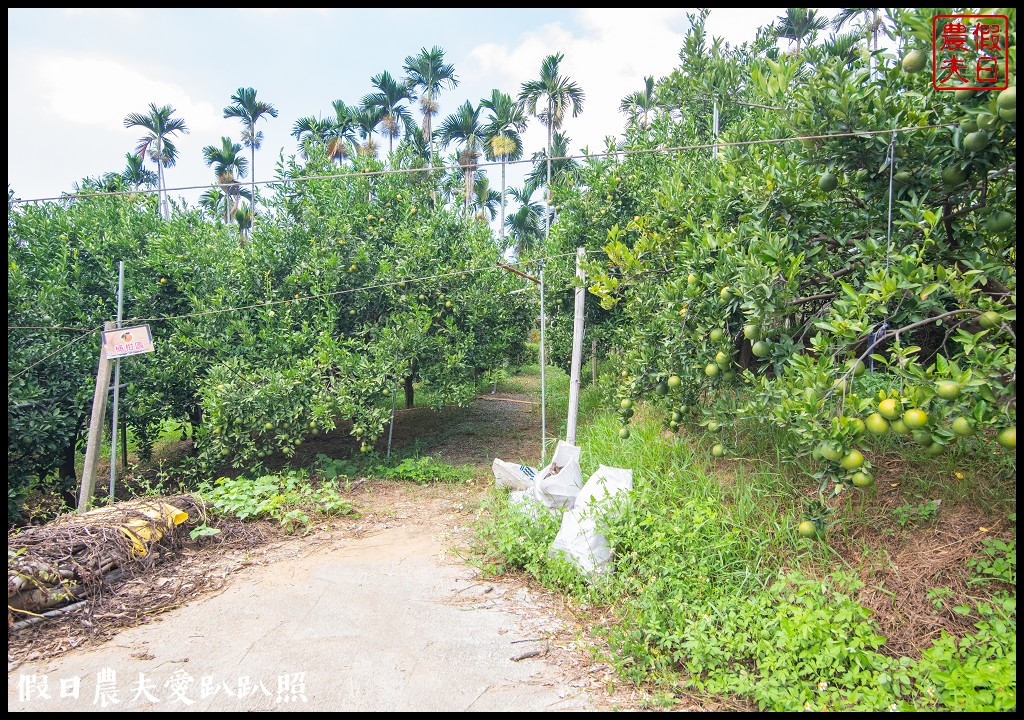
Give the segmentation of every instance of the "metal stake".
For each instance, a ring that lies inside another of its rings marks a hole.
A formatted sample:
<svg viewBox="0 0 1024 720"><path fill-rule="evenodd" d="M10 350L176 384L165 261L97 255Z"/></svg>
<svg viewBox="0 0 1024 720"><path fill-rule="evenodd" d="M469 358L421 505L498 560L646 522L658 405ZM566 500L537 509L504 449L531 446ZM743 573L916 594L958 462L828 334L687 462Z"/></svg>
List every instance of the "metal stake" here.
<svg viewBox="0 0 1024 720"><path fill-rule="evenodd" d="M113 501L115 496L116 464L117 438L117 429L120 385L120 358L116 358L115 362L112 413L110 463L110 473L108 502ZM122 325L123 306L124 262L122 259L119 263L119 272L116 328L120 329Z"/></svg>

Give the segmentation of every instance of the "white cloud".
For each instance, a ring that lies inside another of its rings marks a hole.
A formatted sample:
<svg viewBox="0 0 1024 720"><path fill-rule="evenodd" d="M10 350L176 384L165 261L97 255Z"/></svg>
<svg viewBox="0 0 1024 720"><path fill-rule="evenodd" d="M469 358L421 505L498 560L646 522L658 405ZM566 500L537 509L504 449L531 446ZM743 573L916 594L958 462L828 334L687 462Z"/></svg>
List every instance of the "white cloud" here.
<svg viewBox="0 0 1024 720"><path fill-rule="evenodd" d="M133 8L88 8L80 7L78 8L64 8L60 9L60 13L69 18L75 19L82 18L109 18L132 22L138 22L142 21L144 16L142 10Z"/></svg>
<svg viewBox="0 0 1024 720"><path fill-rule="evenodd" d="M115 60L98 56L50 55L25 64L31 69L33 91L48 111L66 123L108 129L122 126L126 115L133 112L145 113L150 103L156 102L158 106L171 105L177 117L187 118L186 123L190 130L205 134L225 132L230 125L224 120L222 108L215 108L210 103L193 100L185 89L173 83L162 81Z"/></svg>
<svg viewBox="0 0 1024 720"><path fill-rule="evenodd" d="M626 119L619 111L620 100L629 93L642 89L644 76L664 77L677 65L685 24L685 11L676 9L585 9L578 12L577 19L583 31L577 35L559 23L547 24L525 35L514 46L492 43L479 45L470 52L469 72L463 74L465 89L479 87L480 97L489 96L491 87L500 87L515 98L523 83L539 76L542 61L546 56L560 52L565 56L560 66L560 74L575 82L585 93L583 112L575 118L568 116L562 128L572 140L570 151L576 153L586 146L592 152L605 150L605 135L619 135ZM529 153L546 145L546 130L534 119L523 136ZM527 168L519 165L519 171L510 174L510 184L517 184Z"/></svg>

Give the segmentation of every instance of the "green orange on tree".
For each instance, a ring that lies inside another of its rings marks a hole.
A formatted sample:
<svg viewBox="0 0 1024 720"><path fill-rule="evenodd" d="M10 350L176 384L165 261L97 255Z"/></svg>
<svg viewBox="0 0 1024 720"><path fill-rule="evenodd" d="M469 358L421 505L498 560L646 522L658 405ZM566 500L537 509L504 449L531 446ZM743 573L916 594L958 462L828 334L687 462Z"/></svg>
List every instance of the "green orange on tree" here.
<svg viewBox="0 0 1024 720"><path fill-rule="evenodd" d="M677 375L672 375L667 379L667 384L670 389L678 389L681 385L681 379Z"/></svg>
<svg viewBox="0 0 1024 720"><path fill-rule="evenodd" d="M995 114L986 112L983 112L978 115L976 119L979 129L990 133L995 127L997 119Z"/></svg>
<svg viewBox="0 0 1024 720"><path fill-rule="evenodd" d="M1015 223L1015 216L1009 212L1005 211L997 211L991 215L986 224L987 229L994 233L1000 233L1011 229Z"/></svg>
<svg viewBox="0 0 1024 720"><path fill-rule="evenodd" d="M913 49L904 56L901 64L904 71L911 74L917 73L923 70L928 63L929 57L922 49Z"/></svg>
<svg viewBox="0 0 1024 720"><path fill-rule="evenodd" d="M722 458L725 454L725 448L723 444L718 443L713 446L712 451L712 455L716 458Z"/></svg>
<svg viewBox="0 0 1024 720"><path fill-rule="evenodd" d="M959 168L955 166L946 167L942 172L942 179L944 184L948 187L955 187L963 183L966 179L966 174Z"/></svg>
<svg viewBox="0 0 1024 720"><path fill-rule="evenodd" d="M853 417L848 419L848 424L855 436L862 435L866 429L866 422L857 417Z"/></svg>
<svg viewBox="0 0 1024 720"><path fill-rule="evenodd" d="M902 415L902 408L899 402L894 398L887 398L878 403L878 412L885 418L891 421L899 419Z"/></svg>
<svg viewBox="0 0 1024 720"><path fill-rule="evenodd" d="M798 533L802 536L808 538L815 538L819 536L818 528L816 524L808 520L804 520L798 526Z"/></svg>
<svg viewBox="0 0 1024 720"><path fill-rule="evenodd" d="M1015 95L1016 97L1016 86L1013 85L1000 92L997 98L997 108L1000 110L1015 110L1016 106Z"/></svg>
<svg viewBox="0 0 1024 720"><path fill-rule="evenodd" d="M959 383L951 380L945 380L937 383L936 386L936 394L941 398L947 400L955 400L961 395L961 387Z"/></svg>
<svg viewBox="0 0 1024 720"><path fill-rule="evenodd" d="M999 326L1002 320L1000 314L990 310L981 314L979 321L980 326L984 329L991 329Z"/></svg>
<svg viewBox="0 0 1024 720"><path fill-rule="evenodd" d="M952 429L955 434L961 437L967 437L975 435L975 428L968 418L961 416L955 419L952 423Z"/></svg>
<svg viewBox="0 0 1024 720"><path fill-rule="evenodd" d="M879 413L877 412L869 415L865 423L867 431L876 436L883 436L889 431L890 427L889 421Z"/></svg>
<svg viewBox="0 0 1024 720"><path fill-rule="evenodd" d="M1015 427L1007 427L999 432L996 439L999 444L1003 447L1011 450L1015 449L1016 443L1016 431Z"/></svg>
<svg viewBox="0 0 1024 720"><path fill-rule="evenodd" d="M818 448L819 454L826 459L837 463L843 457L841 451L833 445L827 442L821 444Z"/></svg>
<svg viewBox="0 0 1024 720"><path fill-rule="evenodd" d="M844 469L851 470L856 470L864 464L865 460L861 452L856 449L852 449L848 454L842 457L840 464Z"/></svg>
<svg viewBox="0 0 1024 720"><path fill-rule="evenodd" d="M854 486L861 488L869 487L874 484L874 479L870 472L862 471L857 471L852 476L852 482Z"/></svg>
<svg viewBox="0 0 1024 720"><path fill-rule="evenodd" d="M989 144L989 134L983 130L968 134L964 139L964 148L973 153L978 153L984 150Z"/></svg>
<svg viewBox="0 0 1024 720"><path fill-rule="evenodd" d="M910 428L907 427L905 422L903 422L903 418L897 418L889 425L897 435L910 435Z"/></svg>
<svg viewBox="0 0 1024 720"><path fill-rule="evenodd" d="M903 414L903 419L905 423L911 430L920 429L926 427L928 423L928 416L926 412L919 408L908 408Z"/></svg>

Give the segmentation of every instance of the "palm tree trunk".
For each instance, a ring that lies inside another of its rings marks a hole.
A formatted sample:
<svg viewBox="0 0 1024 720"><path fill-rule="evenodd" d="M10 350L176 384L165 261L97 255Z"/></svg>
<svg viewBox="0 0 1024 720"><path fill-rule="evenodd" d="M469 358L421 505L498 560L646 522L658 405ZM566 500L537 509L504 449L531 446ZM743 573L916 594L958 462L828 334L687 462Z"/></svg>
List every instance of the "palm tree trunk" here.
<svg viewBox="0 0 1024 720"><path fill-rule="evenodd" d="M550 211L549 207L551 203L551 185L552 173L551 164L552 130L552 101L549 96L548 105L548 117L547 128L548 132L547 147L547 195L544 208L545 216L545 250L546 250L550 227Z"/></svg>
<svg viewBox="0 0 1024 720"><path fill-rule="evenodd" d="M160 190L159 197L159 210L165 221L169 220L169 214L166 201L166 192L164 175L162 162L158 161L158 177Z"/></svg>
<svg viewBox="0 0 1024 720"><path fill-rule="evenodd" d="M502 186L501 209L500 234L501 240L502 250L505 251L505 208L506 186L506 156L502 155Z"/></svg>
<svg viewBox="0 0 1024 720"><path fill-rule="evenodd" d="M254 124L250 124L250 131L251 153L251 165L250 169L251 175L251 201L253 220L255 216L255 149Z"/></svg>

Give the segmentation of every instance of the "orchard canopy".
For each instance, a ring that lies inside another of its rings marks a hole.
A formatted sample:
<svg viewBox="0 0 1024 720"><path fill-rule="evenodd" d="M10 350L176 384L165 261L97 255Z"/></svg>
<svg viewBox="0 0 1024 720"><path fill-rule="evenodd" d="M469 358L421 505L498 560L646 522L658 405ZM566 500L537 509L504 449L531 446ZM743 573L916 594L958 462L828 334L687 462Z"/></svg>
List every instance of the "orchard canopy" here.
<svg viewBox="0 0 1024 720"><path fill-rule="evenodd" d="M266 213L246 241L236 229L191 208L178 208L166 222L158 216L156 195L120 195L81 198L16 208L9 218L9 326L64 326L72 331L9 330L9 483L11 499L35 477L73 478L74 451L84 429L96 375L99 336L73 330L101 327L116 309L117 260L126 258L125 323L149 322L157 351L122 363L128 424L147 450L167 420L193 424L197 470L225 462L247 467L274 452L290 454L301 440L351 419L353 432L368 449L389 418L395 393L411 402L413 380L435 405L467 401L486 378L524 361L533 296L509 292L523 288L523 280L495 266L504 255L485 224L433 201L437 186L429 172L374 175L356 173L381 169L379 162L359 158L349 177L294 182L267 199ZM315 146L304 164L282 163L279 174L296 180L339 173Z"/></svg>
<svg viewBox="0 0 1024 720"><path fill-rule="evenodd" d="M823 488L851 486L858 472L869 473L872 444L891 432L937 456L960 443L963 452L987 452L986 440L1015 448L1016 314L1016 237L1015 10L1009 9L1010 89L1000 92L950 92L933 90L931 73L901 62L909 52L931 52L931 15L922 11L897 11L891 25L901 56L871 51L866 42L832 42L781 55L770 32L752 45L732 49L706 37L699 18L685 41L678 69L656 84L650 110L634 114L623 141L608 150L627 152L586 161L575 185L556 188L559 218L551 234L559 250L584 245L590 249L589 286L603 307L590 318L620 357L619 397L649 396L663 405L670 430L687 416L709 427L777 425L788 456L815 455ZM887 417L876 417L887 398L893 401Z"/></svg>
<svg viewBox="0 0 1024 720"><path fill-rule="evenodd" d="M694 421L712 427L773 425L788 457L814 456L823 488L848 486L870 472L873 442L913 442L930 454L986 452L991 441L1015 448L1016 248L1015 8L996 11L1010 18L1007 91L936 91L931 73L932 15L922 10L895 10L825 42L807 43L789 28L763 28L754 41L735 48L705 34L706 12L693 16L675 71L623 99L626 129L609 128L606 151L571 155L571 117L584 110L584 91L558 73L559 54L546 59L539 81L499 91L431 126L429 110L438 93L457 84L439 49L406 58L407 84L383 74L359 107L336 101L337 121L296 120L299 155L278 160L274 184L246 185L256 121L274 122L250 89L240 89L231 116L243 119L243 146L227 137L203 151L217 180L198 207L161 200L145 188L165 188L176 126L166 106L127 120L152 132L124 173L89 179L60 202L20 202L9 189L9 513L40 482L59 490L72 486L95 376L100 326L115 315L118 259L126 262L125 318L151 324L158 351L123 364L128 425L146 450L169 420L193 426L194 469L257 463L272 452L290 453L303 438L351 419L351 431L368 448L386 425L395 391L411 402L414 383L437 404L467 400L484 379L525 359L527 334L537 319L536 294L517 292L524 280L495 267L511 251L523 262L546 257L552 359L568 364L575 248L587 248L587 332L616 363L619 398L649 397L661 405L669 431ZM517 161L530 151L535 163L524 188L491 188L477 163ZM550 149L521 147L531 111L549 131ZM419 128L406 104L418 94L427 111ZM388 134L386 161L378 160L374 131ZM533 197L547 183L550 156L551 204ZM507 235L488 226L500 208ZM556 118L544 105L551 96L565 112Z"/></svg>

